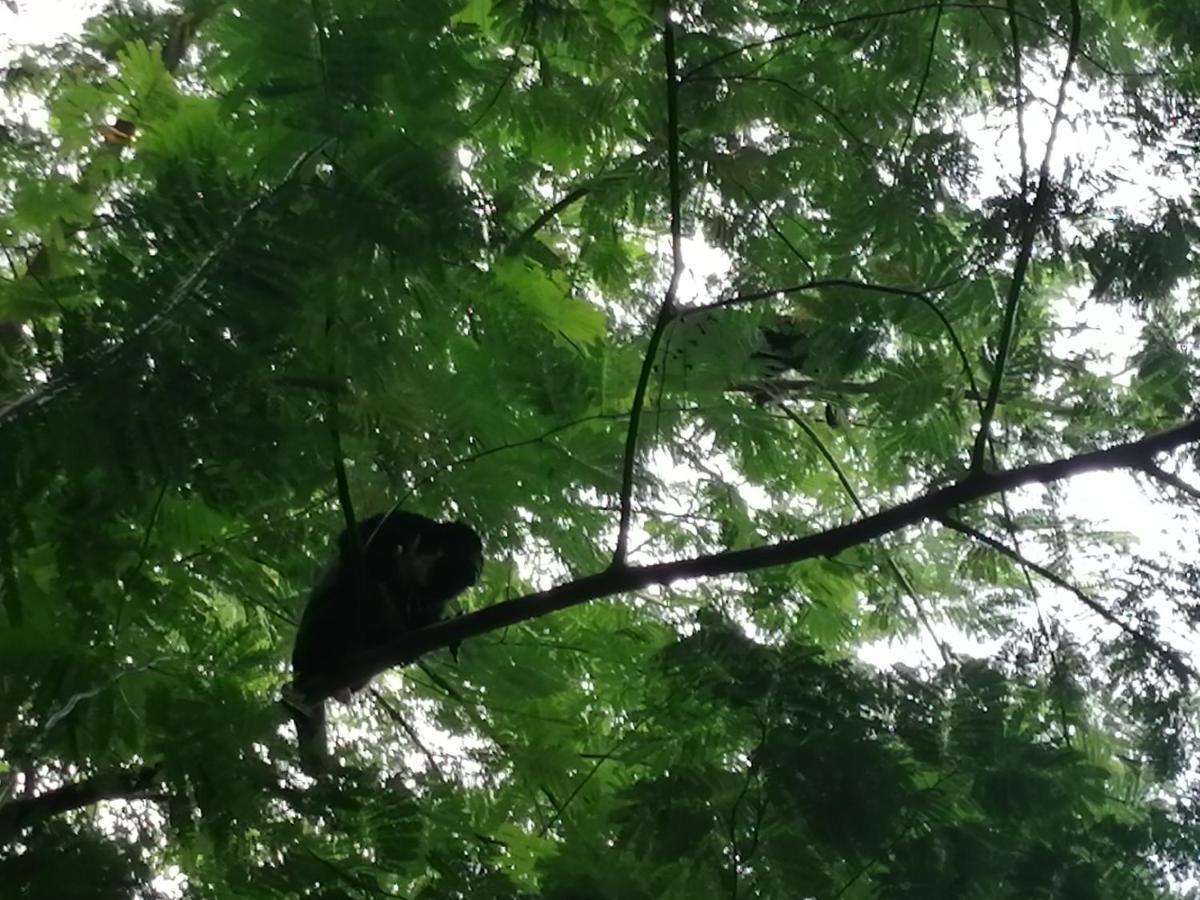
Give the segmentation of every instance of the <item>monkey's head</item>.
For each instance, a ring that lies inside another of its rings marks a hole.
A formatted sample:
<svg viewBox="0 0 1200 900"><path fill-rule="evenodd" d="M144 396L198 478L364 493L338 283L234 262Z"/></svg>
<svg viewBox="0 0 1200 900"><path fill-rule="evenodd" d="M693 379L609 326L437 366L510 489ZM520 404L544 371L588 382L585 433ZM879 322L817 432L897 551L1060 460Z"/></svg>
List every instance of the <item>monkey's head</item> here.
<svg viewBox="0 0 1200 900"><path fill-rule="evenodd" d="M477 533L470 527L462 523L431 523L407 547L398 547L394 567L394 577L398 583L419 585L427 600L446 601L478 582L483 563L482 543Z"/></svg>
<svg viewBox="0 0 1200 900"><path fill-rule="evenodd" d="M483 549L480 537L470 526L460 522L442 523L438 536L437 559L430 571L431 583L444 585L455 594L475 584L481 575L483 564Z"/></svg>

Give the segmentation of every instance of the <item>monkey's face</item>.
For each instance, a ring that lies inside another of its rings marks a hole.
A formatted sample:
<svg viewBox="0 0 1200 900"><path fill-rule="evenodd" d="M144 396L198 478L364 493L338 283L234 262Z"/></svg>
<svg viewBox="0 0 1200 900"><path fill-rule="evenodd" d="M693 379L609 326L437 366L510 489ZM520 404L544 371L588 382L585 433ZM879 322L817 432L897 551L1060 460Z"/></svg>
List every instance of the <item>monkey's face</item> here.
<svg viewBox="0 0 1200 900"><path fill-rule="evenodd" d="M449 597L454 595L477 583L482 572L483 560L483 550L481 540L475 531L465 524L455 522L444 525L439 531L437 556L429 572L428 586L437 593Z"/></svg>
<svg viewBox="0 0 1200 900"><path fill-rule="evenodd" d="M468 526L458 523L449 523L420 536L406 546L398 547L392 566L394 583L416 589L430 599L448 600L477 582L480 576L483 564L482 545L478 535Z"/></svg>

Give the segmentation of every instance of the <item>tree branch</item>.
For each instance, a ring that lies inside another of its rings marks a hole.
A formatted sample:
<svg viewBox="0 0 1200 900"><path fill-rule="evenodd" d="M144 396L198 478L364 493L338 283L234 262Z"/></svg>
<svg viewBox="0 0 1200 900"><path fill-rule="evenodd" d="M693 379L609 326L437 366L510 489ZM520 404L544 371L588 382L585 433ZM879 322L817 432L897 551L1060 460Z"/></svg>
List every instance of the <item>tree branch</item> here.
<svg viewBox="0 0 1200 900"><path fill-rule="evenodd" d="M678 287L682 273L682 192L679 159L678 73L675 46L675 27L671 19L670 4L665 8L663 30L667 96L667 118L670 224L672 255L672 265L669 283L650 336L631 407L623 460L618 533L612 564L616 568L625 566L628 549L629 530L632 516L632 498L639 426L651 373L665 329L674 317Z"/></svg>
<svg viewBox="0 0 1200 900"><path fill-rule="evenodd" d="M1034 199L1024 218L1021 240L1006 301L995 365L971 456L971 467L975 472L982 469L1009 353L1015 336L1017 315L1020 305L1020 300L1040 221L1050 198L1050 164L1059 129L1063 118L1067 92L1081 40L1081 12L1079 0L1071 0L1071 29L1066 61L1059 85L1054 114L1044 150Z"/></svg>
<svg viewBox="0 0 1200 900"><path fill-rule="evenodd" d="M932 69L940 26L945 7L939 2L931 31L924 69L910 110L908 124L899 155L901 159L905 156L915 128L916 120Z"/></svg>
<svg viewBox="0 0 1200 900"><path fill-rule="evenodd" d="M407 664L432 650L600 598L693 578L708 578L751 571L821 557L830 557L885 535L945 515L956 507L1028 484L1055 482L1087 472L1119 469L1141 469L1154 456L1200 440L1200 418L1170 430L1100 450L1005 471L973 473L966 478L860 520L811 535L761 546L636 567L616 566L581 579L495 605L420 630L354 657L339 671L297 686L308 697L327 697L341 689L390 668Z"/></svg>
<svg viewBox="0 0 1200 900"><path fill-rule="evenodd" d="M981 394L969 358L953 325L941 309L924 290L909 289L842 278L819 279L783 288L776 288L739 295L710 303L691 307L679 311L678 318L682 320L708 311L750 304L783 295L830 287L838 287L916 300L931 311L945 330L958 357L970 389L976 395Z"/></svg>
<svg viewBox="0 0 1200 900"><path fill-rule="evenodd" d="M139 340L156 332L168 323L178 307L203 284L213 266L233 245L244 225L291 183L301 169L333 139L328 139L299 155L277 183L262 193L239 212L222 236L183 278L149 317L127 331L117 343L105 346L83 362L80 371L64 373L0 408L0 428L24 411L41 408L88 378L94 376L133 348Z"/></svg>
<svg viewBox="0 0 1200 900"><path fill-rule="evenodd" d="M591 189L590 185L581 185L570 191L544 211L529 225L524 229L504 248L503 255L508 256L515 256L531 238L552 219L567 208L590 193Z"/></svg>
<svg viewBox="0 0 1200 900"><path fill-rule="evenodd" d="M1029 559L1019 552L973 527L948 515L941 515L936 518L944 526L985 545L1028 570L1033 572L1060 588L1073 594L1086 606L1101 618L1120 629L1136 642L1163 660L1184 680L1195 679L1200 681L1200 673L1182 659L1179 655L1156 640L1121 620L1089 594L1049 569Z"/></svg>
<svg viewBox="0 0 1200 900"><path fill-rule="evenodd" d="M841 465L819 436L807 422L786 405L781 404L780 409L809 439L834 472L843 490L849 497L860 515L868 516L866 508ZM938 635L925 611L922 599L906 574L901 568L888 548L882 547L883 555L888 567L912 602L918 621L938 648L940 654L947 665L952 664L953 656L949 647Z"/></svg>
<svg viewBox="0 0 1200 900"><path fill-rule="evenodd" d="M135 799L146 796L156 782L158 771L156 766L143 766L138 768L118 770L94 775L81 781L66 784L35 796L12 800L0 806L0 845L7 836L14 836L22 829L57 815L83 808L104 800L121 799Z"/></svg>
<svg viewBox="0 0 1200 900"><path fill-rule="evenodd" d="M1143 471L1149 476L1164 483L1191 498L1200 500L1200 490L1177 475L1151 462L1147 462L1143 467Z"/></svg>

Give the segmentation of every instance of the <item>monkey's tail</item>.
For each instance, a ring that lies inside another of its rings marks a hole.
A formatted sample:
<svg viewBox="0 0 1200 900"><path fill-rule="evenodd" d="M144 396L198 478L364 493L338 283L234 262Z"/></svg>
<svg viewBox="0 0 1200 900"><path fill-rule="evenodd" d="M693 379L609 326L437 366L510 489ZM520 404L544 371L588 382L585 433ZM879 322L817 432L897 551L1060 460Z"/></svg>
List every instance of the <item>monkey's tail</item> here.
<svg viewBox="0 0 1200 900"><path fill-rule="evenodd" d="M326 719L325 707L323 701L310 702L298 693L292 685L287 685L282 692L282 701L289 711L296 729L301 762L306 771L314 773L324 768L328 758Z"/></svg>

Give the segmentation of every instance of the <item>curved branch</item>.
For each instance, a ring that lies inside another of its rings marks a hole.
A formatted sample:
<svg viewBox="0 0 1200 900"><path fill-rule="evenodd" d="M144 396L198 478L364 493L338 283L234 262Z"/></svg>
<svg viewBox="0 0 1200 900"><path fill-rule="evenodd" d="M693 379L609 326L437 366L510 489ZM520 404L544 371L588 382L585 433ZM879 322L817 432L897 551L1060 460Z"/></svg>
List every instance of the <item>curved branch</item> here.
<svg viewBox="0 0 1200 900"><path fill-rule="evenodd" d="M510 600L420 630L349 659L342 670L297 686L309 697L323 697L395 666L404 665L435 649L597 599L692 578L712 578L835 555L888 534L945 515L956 507L1028 484L1056 482L1087 472L1124 468L1141 469L1157 455L1200 440L1200 418L1170 430L1104 449L1006 471L973 473L966 478L860 520L811 535L761 546L636 567L618 566L553 588Z"/></svg>
<svg viewBox="0 0 1200 900"><path fill-rule="evenodd" d="M938 635L925 611L922 599L910 580L885 545L882 549L887 566L911 601L918 621L938 648L944 662L949 666L953 661L953 655L947 644ZM813 428L784 403L779 406L784 415L803 431L833 471L844 491L849 497L860 515L868 516L866 508L841 465Z"/></svg>
<svg viewBox="0 0 1200 900"><path fill-rule="evenodd" d="M833 20L763 39L752 41L719 54L699 64L684 74L683 78L685 82L692 79L695 75L726 60L751 51L851 25L877 21L888 18L931 11L937 9L946 9L972 13L1008 14L1008 8L999 4L974 2L950 2L946 0L909 5L894 9L860 14ZM1082 51L1080 55L1098 70L1111 77L1143 77L1155 73L1151 71L1122 72L1113 70L1091 54ZM1016 17L1059 39L1069 39L1048 22L1027 13L1017 12Z"/></svg>
<svg viewBox="0 0 1200 900"><path fill-rule="evenodd" d="M795 95L804 101L814 106L834 123L854 145L859 156L868 167L873 166L878 155L877 148L854 131L836 111L821 101L795 87L792 83L780 78L747 74L733 74L725 76L710 76L688 79L693 82L725 82L732 81L748 83L758 83L780 87Z"/></svg>
<svg viewBox="0 0 1200 900"><path fill-rule="evenodd" d="M938 34L944 10L943 4L939 2L935 16L922 75L910 110L908 124L899 155L901 159L905 156L914 132L918 112L927 87L934 59Z"/></svg>
<svg viewBox="0 0 1200 900"><path fill-rule="evenodd" d="M231 248L246 222L290 184L303 166L333 140L328 139L299 155L276 184L266 190L240 211L223 235L184 277L150 316L129 330L119 343L106 347L84 362L82 372L63 375L24 395L0 408L0 427L27 409L40 408L88 378L97 374L135 346L138 341L165 326L178 307L203 283L212 267Z"/></svg>
<svg viewBox="0 0 1200 900"><path fill-rule="evenodd" d="M825 31L831 31L844 26L864 23L899 16L942 8L942 3L933 2L913 5L896 9L852 15L842 19L838 19L747 43L722 53L697 65L683 75L685 81L692 80L697 74L726 60L750 51L794 40Z"/></svg>
<svg viewBox="0 0 1200 900"><path fill-rule="evenodd" d="M1194 500L1200 500L1200 489L1176 475L1149 461L1143 468L1145 474L1171 487Z"/></svg>

